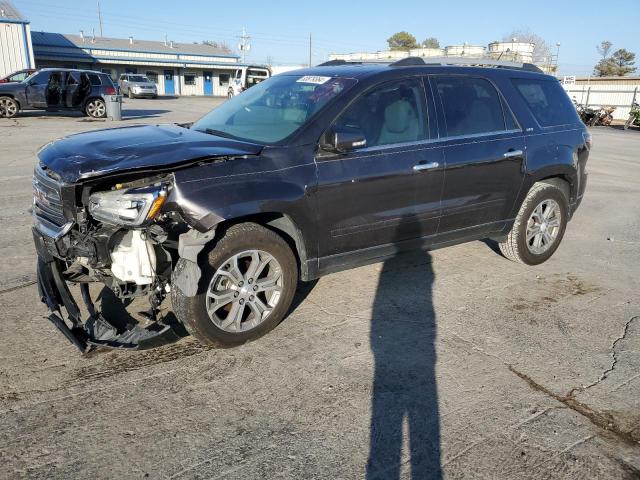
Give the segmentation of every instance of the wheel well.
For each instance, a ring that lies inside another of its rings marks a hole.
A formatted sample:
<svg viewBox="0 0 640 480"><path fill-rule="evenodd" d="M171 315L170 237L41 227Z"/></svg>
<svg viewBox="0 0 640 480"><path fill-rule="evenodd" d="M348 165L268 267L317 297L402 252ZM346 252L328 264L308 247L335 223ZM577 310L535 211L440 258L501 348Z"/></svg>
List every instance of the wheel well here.
<svg viewBox="0 0 640 480"><path fill-rule="evenodd" d="M536 183L544 183L556 186L562 191L566 198L568 205L571 201L571 195L572 185L569 179L561 175L556 176L551 176L537 181Z"/></svg>
<svg viewBox="0 0 640 480"><path fill-rule="evenodd" d="M15 97L13 94L0 94L0 97L8 97L12 99L17 103L18 107L20 107L20 103Z"/></svg>
<svg viewBox="0 0 640 480"><path fill-rule="evenodd" d="M226 220L216 225L216 236L225 231L233 225L241 223L251 222L256 223L270 229L278 234L288 243L294 254L298 263L302 279L306 278L307 273L307 268L306 261L308 257L302 233L291 217L282 213L275 212L271 213L263 213L245 216L232 219Z"/></svg>

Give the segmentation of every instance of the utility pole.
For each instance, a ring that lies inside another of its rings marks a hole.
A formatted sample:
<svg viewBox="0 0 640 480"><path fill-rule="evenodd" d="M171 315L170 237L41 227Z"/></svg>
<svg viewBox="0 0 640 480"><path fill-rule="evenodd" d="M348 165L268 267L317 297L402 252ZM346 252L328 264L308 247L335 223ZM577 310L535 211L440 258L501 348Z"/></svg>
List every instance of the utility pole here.
<svg viewBox="0 0 640 480"><path fill-rule="evenodd" d="M101 12L100 3L101 2L97 1L97 7L98 19L99 23L100 37L103 37L103 24Z"/></svg>
<svg viewBox="0 0 640 480"><path fill-rule="evenodd" d="M312 35L310 32L309 37L309 67L313 66L312 65Z"/></svg>
<svg viewBox="0 0 640 480"><path fill-rule="evenodd" d="M250 38L251 37L246 34L245 28L243 26L242 36L239 37L241 41L239 45L238 46L239 49L242 53L242 63L245 63L246 53L246 52L250 50L251 47L249 42Z"/></svg>

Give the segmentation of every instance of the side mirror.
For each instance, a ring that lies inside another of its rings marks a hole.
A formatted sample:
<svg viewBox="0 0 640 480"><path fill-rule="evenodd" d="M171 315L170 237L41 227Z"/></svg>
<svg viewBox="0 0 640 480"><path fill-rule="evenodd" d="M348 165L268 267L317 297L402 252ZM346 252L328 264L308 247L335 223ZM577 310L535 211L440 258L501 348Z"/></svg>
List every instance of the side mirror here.
<svg viewBox="0 0 640 480"><path fill-rule="evenodd" d="M365 147L367 143L366 137L360 129L356 128L335 128L330 134L330 146L335 152L344 153L360 148Z"/></svg>

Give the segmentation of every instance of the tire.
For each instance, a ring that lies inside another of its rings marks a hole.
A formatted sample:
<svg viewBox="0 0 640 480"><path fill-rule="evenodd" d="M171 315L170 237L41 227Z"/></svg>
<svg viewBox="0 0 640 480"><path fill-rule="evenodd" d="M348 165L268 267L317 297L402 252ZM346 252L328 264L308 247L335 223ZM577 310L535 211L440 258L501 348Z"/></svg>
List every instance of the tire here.
<svg viewBox="0 0 640 480"><path fill-rule="evenodd" d="M88 100L85 106L85 112L87 116L94 118L106 118L106 105L104 100L99 98L93 98Z"/></svg>
<svg viewBox="0 0 640 480"><path fill-rule="evenodd" d="M228 99L234 98L233 97L234 95L232 90L230 88L228 91Z"/></svg>
<svg viewBox="0 0 640 480"><path fill-rule="evenodd" d="M19 106L17 102L13 98L5 96L1 96L0 99L0 117L7 118L12 118L16 116L19 111Z"/></svg>
<svg viewBox="0 0 640 480"><path fill-rule="evenodd" d="M567 194L560 188L554 184L540 182L533 185L522 204L511 230L504 241L499 242L499 247L503 255L510 260L528 265L538 265L550 258L559 246L565 232L568 219L568 201ZM533 212L542 206L542 213L551 214L550 206L555 208L557 214L543 221L545 226L540 225L537 229L542 237L536 235L527 242L527 233L533 233L536 223ZM544 234L553 237L550 242ZM536 245L539 238L541 243ZM557 226L550 226L555 224L557 219Z"/></svg>
<svg viewBox="0 0 640 480"><path fill-rule="evenodd" d="M134 95L130 88L128 90L128 98L130 99L134 99Z"/></svg>
<svg viewBox="0 0 640 480"><path fill-rule="evenodd" d="M197 294L192 297L185 296L178 287L172 287L172 304L177 317L189 332L202 343L221 346L237 345L259 338L277 326L287 314L295 293L298 281L298 270L296 258L286 241L273 231L254 223L244 223L231 226L214 245L200 254L201 275ZM255 260L249 261L248 251L259 252L257 266L272 258L253 280L249 276ZM262 285L272 282L280 271L279 284L272 291L252 293ZM256 305L251 300L260 298L261 305L271 308L269 312L263 312L260 320L256 320ZM219 293L220 302L212 295L215 291ZM235 270L234 265L239 267L237 273L232 274ZM240 283L232 278L243 278ZM208 308L213 310L212 317L208 312ZM232 311L237 314L231 319Z"/></svg>

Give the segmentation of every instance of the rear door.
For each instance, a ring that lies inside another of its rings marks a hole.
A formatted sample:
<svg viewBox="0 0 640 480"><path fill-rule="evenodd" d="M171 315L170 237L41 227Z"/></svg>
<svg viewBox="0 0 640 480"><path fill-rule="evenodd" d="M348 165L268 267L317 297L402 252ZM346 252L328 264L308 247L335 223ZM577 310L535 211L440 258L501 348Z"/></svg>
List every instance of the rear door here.
<svg viewBox="0 0 640 480"><path fill-rule="evenodd" d="M440 240L446 241L448 236L456 237L499 230L510 215L524 177L525 147L523 133L497 88L486 78L464 75L433 75L430 80L439 97L440 117L445 133L442 145L446 165L442 201L442 216L439 228Z"/></svg>
<svg viewBox="0 0 640 480"><path fill-rule="evenodd" d="M344 154L321 155L317 156L318 180L317 202L318 206L320 269L325 271L348 262L349 253L357 254L360 260L378 257L397 249L399 244L405 241L435 234L437 229L443 174L442 168L415 170L416 165L441 165L441 150L433 145L427 109L423 79L418 76L377 85L361 95L334 121L334 128L359 130L367 139L366 146Z"/></svg>

